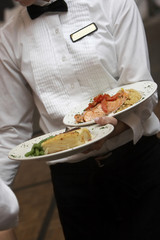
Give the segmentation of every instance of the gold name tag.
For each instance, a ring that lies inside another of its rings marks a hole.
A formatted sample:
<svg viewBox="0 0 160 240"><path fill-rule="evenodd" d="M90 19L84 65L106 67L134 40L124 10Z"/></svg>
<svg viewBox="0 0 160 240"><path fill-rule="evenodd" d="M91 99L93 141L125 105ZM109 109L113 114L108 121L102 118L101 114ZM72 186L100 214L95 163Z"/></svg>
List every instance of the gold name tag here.
<svg viewBox="0 0 160 240"><path fill-rule="evenodd" d="M75 42L90 34L94 32L98 29L95 23L92 23L83 28L77 31L70 35L72 41Z"/></svg>

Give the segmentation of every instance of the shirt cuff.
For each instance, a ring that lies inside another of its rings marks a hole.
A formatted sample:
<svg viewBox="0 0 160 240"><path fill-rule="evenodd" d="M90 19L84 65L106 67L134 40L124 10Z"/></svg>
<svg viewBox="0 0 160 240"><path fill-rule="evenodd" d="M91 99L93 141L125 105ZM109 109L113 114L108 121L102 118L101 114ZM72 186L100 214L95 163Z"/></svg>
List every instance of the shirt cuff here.
<svg viewBox="0 0 160 240"><path fill-rule="evenodd" d="M19 204L15 194L13 192L3 181L4 180L0 179L0 215L1 213L0 222L0 231L9 229L14 227L18 224L19 216Z"/></svg>

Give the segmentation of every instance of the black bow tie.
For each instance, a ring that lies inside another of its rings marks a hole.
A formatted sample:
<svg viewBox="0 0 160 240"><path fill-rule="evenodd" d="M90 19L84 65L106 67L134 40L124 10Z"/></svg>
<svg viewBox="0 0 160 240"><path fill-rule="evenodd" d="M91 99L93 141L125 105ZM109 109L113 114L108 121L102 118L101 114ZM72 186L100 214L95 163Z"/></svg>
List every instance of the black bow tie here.
<svg viewBox="0 0 160 240"><path fill-rule="evenodd" d="M27 9L28 13L32 20L33 19L34 19L38 17L44 13L47 12L66 12L68 11L68 7L65 1L63 0L58 0L48 5L43 6L33 5L27 7Z"/></svg>

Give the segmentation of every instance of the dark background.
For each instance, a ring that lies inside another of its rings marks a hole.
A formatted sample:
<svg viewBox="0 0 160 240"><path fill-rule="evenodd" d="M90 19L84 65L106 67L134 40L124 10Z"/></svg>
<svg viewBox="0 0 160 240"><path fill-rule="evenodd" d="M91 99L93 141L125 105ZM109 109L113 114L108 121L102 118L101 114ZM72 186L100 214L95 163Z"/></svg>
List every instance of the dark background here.
<svg viewBox="0 0 160 240"><path fill-rule="evenodd" d="M4 21L4 10L7 8L11 9L12 8L15 6L12 0L1 0L0 3L0 21Z"/></svg>

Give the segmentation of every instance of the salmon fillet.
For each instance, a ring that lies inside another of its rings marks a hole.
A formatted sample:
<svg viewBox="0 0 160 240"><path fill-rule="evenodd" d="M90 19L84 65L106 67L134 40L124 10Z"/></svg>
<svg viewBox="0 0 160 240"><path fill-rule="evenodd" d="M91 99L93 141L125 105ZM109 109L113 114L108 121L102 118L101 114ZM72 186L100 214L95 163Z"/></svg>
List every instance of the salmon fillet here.
<svg viewBox="0 0 160 240"><path fill-rule="evenodd" d="M102 117L115 112L121 107L126 100L128 96L127 92L126 92L122 89L116 94L112 96L106 95L99 95L96 97L95 97L93 102L89 104L89 105L86 109L82 114L77 114L74 116L77 123L88 122L93 120L98 117ZM98 101L97 99L98 97ZM96 102L97 100L97 104Z"/></svg>

